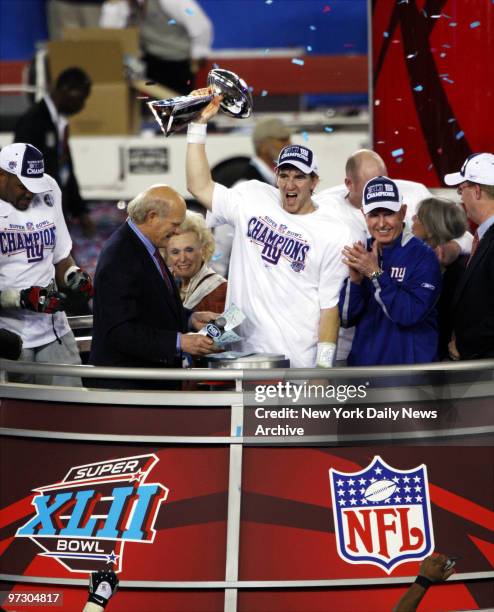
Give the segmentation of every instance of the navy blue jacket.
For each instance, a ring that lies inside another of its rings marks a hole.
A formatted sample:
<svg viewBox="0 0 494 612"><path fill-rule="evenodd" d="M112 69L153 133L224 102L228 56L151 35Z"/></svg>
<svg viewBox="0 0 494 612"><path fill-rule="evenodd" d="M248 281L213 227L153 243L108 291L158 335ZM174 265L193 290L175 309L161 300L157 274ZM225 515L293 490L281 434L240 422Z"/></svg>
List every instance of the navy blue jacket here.
<svg viewBox="0 0 494 612"><path fill-rule="evenodd" d="M405 229L392 245L383 248L380 265L384 272L377 280L365 278L359 286L346 278L340 294L339 309L343 328L357 326L348 360L349 366L396 364L409 364L431 362L437 360L438 331L436 305L441 290L441 273L439 263L433 250ZM369 240L368 249L372 246Z"/></svg>
<svg viewBox="0 0 494 612"><path fill-rule="evenodd" d="M133 230L125 222L109 239L100 254L94 280L95 293L93 304L93 336L89 362L93 365L127 367L180 367L181 363L177 350L177 332L187 332L187 311L183 308L178 291L172 278L173 293L169 289L145 247ZM95 378L90 385L116 388L164 388L170 385L143 385L143 381L109 381L105 379L100 385Z"/></svg>

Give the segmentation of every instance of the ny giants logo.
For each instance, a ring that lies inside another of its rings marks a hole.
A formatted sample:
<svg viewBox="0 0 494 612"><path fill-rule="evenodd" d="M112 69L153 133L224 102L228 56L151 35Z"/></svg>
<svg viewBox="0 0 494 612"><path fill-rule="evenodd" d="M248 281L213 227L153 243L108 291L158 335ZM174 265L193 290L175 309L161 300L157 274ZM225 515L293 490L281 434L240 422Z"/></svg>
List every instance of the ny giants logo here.
<svg viewBox="0 0 494 612"><path fill-rule="evenodd" d="M262 246L261 258L271 264L277 265L282 256L289 261L292 269L296 272L301 272L305 267L307 256L310 250L310 246L297 234L287 231L287 225L281 225L277 228L277 224L268 217L253 217L248 220L247 236L255 243Z"/></svg>
<svg viewBox="0 0 494 612"><path fill-rule="evenodd" d="M117 573L121 571L125 544L130 542L151 544L155 537L154 526L161 503L167 498L169 490L160 483L145 483L146 477L159 460L155 454L122 458L72 467L60 482L34 489L36 493L31 502L37 513L16 532L16 537L28 537L44 551L39 555L54 558L70 572L89 572L107 568L112 563Z"/></svg>
<svg viewBox="0 0 494 612"><path fill-rule="evenodd" d="M426 466L422 465L408 470L397 470L387 464L377 455L366 469L348 474L330 468L330 481L337 547L339 556L347 562L353 564L372 564L383 568L386 573L390 574L394 568L408 561L422 560L433 551L434 546Z"/></svg>

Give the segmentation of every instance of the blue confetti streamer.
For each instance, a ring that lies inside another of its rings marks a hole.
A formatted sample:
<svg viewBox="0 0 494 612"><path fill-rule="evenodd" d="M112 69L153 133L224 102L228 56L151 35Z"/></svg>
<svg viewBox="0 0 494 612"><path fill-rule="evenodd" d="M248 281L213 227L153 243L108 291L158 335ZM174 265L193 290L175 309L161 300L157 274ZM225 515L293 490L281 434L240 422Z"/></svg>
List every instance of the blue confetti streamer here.
<svg viewBox="0 0 494 612"><path fill-rule="evenodd" d="M168 19L168 24L171 25L173 25L177 23L175 19L170 19L169 21Z"/></svg>
<svg viewBox="0 0 494 612"><path fill-rule="evenodd" d="M298 58L294 58L290 61L292 61L292 63L298 65L303 66L305 62L304 61L304 60Z"/></svg>
<svg viewBox="0 0 494 612"><path fill-rule="evenodd" d="M475 21L471 23L470 24L470 28L473 29L478 27L482 24L481 23L480 21Z"/></svg>
<svg viewBox="0 0 494 612"><path fill-rule="evenodd" d="M242 435L242 428L241 426L237 426L236 428L235 435L237 437L241 437Z"/></svg>
<svg viewBox="0 0 494 612"><path fill-rule="evenodd" d="M385 31L383 34L384 37L387 38L389 37L389 32Z"/></svg>
<svg viewBox="0 0 494 612"><path fill-rule="evenodd" d="M266 0L265 4L266 3L268 5L269 5L273 4L273 0Z"/></svg>
<svg viewBox="0 0 494 612"><path fill-rule="evenodd" d="M423 91L423 87L422 85L418 85L413 88L415 92L416 91L419 92Z"/></svg>
<svg viewBox="0 0 494 612"><path fill-rule="evenodd" d="M266 90L262 90L260 95L262 96L260 97L264 97L268 95L268 91Z"/></svg>
<svg viewBox="0 0 494 612"><path fill-rule="evenodd" d="M312 52L312 46L308 45L306 48L308 52Z"/></svg>
<svg viewBox="0 0 494 612"><path fill-rule="evenodd" d="M329 126L325 126L324 129L325 132L330 133L334 131L334 129L333 128Z"/></svg>
<svg viewBox="0 0 494 612"><path fill-rule="evenodd" d="M309 134L305 131L301 134L302 136L304 141L308 141L309 137Z"/></svg>
<svg viewBox="0 0 494 612"><path fill-rule="evenodd" d="M311 25L309 26L311 31L316 31L317 29L318 28L314 25ZM494 3L494 0L493 1Z"/></svg>
<svg viewBox="0 0 494 612"><path fill-rule="evenodd" d="M394 150L391 152L392 156L396 158L400 156L404 155L404 150L403 148L399 148L399 149Z"/></svg>
<svg viewBox="0 0 494 612"><path fill-rule="evenodd" d="M464 131L461 131L457 132L455 136L456 140L459 140L463 138L464 136Z"/></svg>
<svg viewBox="0 0 494 612"><path fill-rule="evenodd" d="M264 51L264 54L268 54L270 51L269 47L268 49L267 47Z"/></svg>
<svg viewBox="0 0 494 612"><path fill-rule="evenodd" d="M191 16L194 14L193 8L192 10L190 7L188 7L185 9L185 13Z"/></svg>

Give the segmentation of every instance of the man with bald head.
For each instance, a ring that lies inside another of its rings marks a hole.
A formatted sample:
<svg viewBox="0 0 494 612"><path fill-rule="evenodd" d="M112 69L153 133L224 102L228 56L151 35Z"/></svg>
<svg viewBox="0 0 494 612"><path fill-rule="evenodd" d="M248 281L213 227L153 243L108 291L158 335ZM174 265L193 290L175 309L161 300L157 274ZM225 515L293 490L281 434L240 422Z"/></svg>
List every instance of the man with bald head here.
<svg viewBox="0 0 494 612"><path fill-rule="evenodd" d="M187 332L189 313L183 307L174 281L159 252L160 248L166 247L168 239L177 232L185 217L186 205L180 194L167 185L154 185L128 203L128 219L109 239L101 252L95 274L93 312L94 317L92 347L89 361L92 365L126 367L181 367L182 351L197 356L215 352L212 340L206 336ZM161 381L148 381L105 379L92 379L89 387L162 389L178 388L178 384ZM210 313L193 313L191 323L197 330L214 315Z"/></svg>

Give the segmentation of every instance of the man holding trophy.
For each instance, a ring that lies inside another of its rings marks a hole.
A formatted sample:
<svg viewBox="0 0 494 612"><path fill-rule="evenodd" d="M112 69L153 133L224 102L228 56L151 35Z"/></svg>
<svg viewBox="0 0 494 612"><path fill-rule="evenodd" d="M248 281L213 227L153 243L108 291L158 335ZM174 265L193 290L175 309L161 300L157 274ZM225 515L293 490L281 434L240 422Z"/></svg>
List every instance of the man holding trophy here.
<svg viewBox="0 0 494 612"><path fill-rule="evenodd" d="M249 116L251 104L250 94L244 82L231 72L218 70L212 72L227 73L230 86L218 88L209 78L210 87L192 92L188 99L199 98L205 102L195 116L185 118L188 123L186 168L188 189L197 200L211 212L212 225L229 223L236 229L232 251L227 306L233 303L247 315L239 330L244 342L239 350L268 353L284 353L293 367L333 367L339 325L338 306L339 289L347 272L341 261L341 250L351 239L350 231L340 226L329 211L319 209L312 200L312 193L319 181L317 161L314 154L306 147L295 145L286 147L281 151L277 165L277 188L254 180L244 182L231 189L213 182L205 150L207 123L221 108L233 116ZM174 111L162 108L156 113L156 103L149 103L167 136L173 129Z"/></svg>

